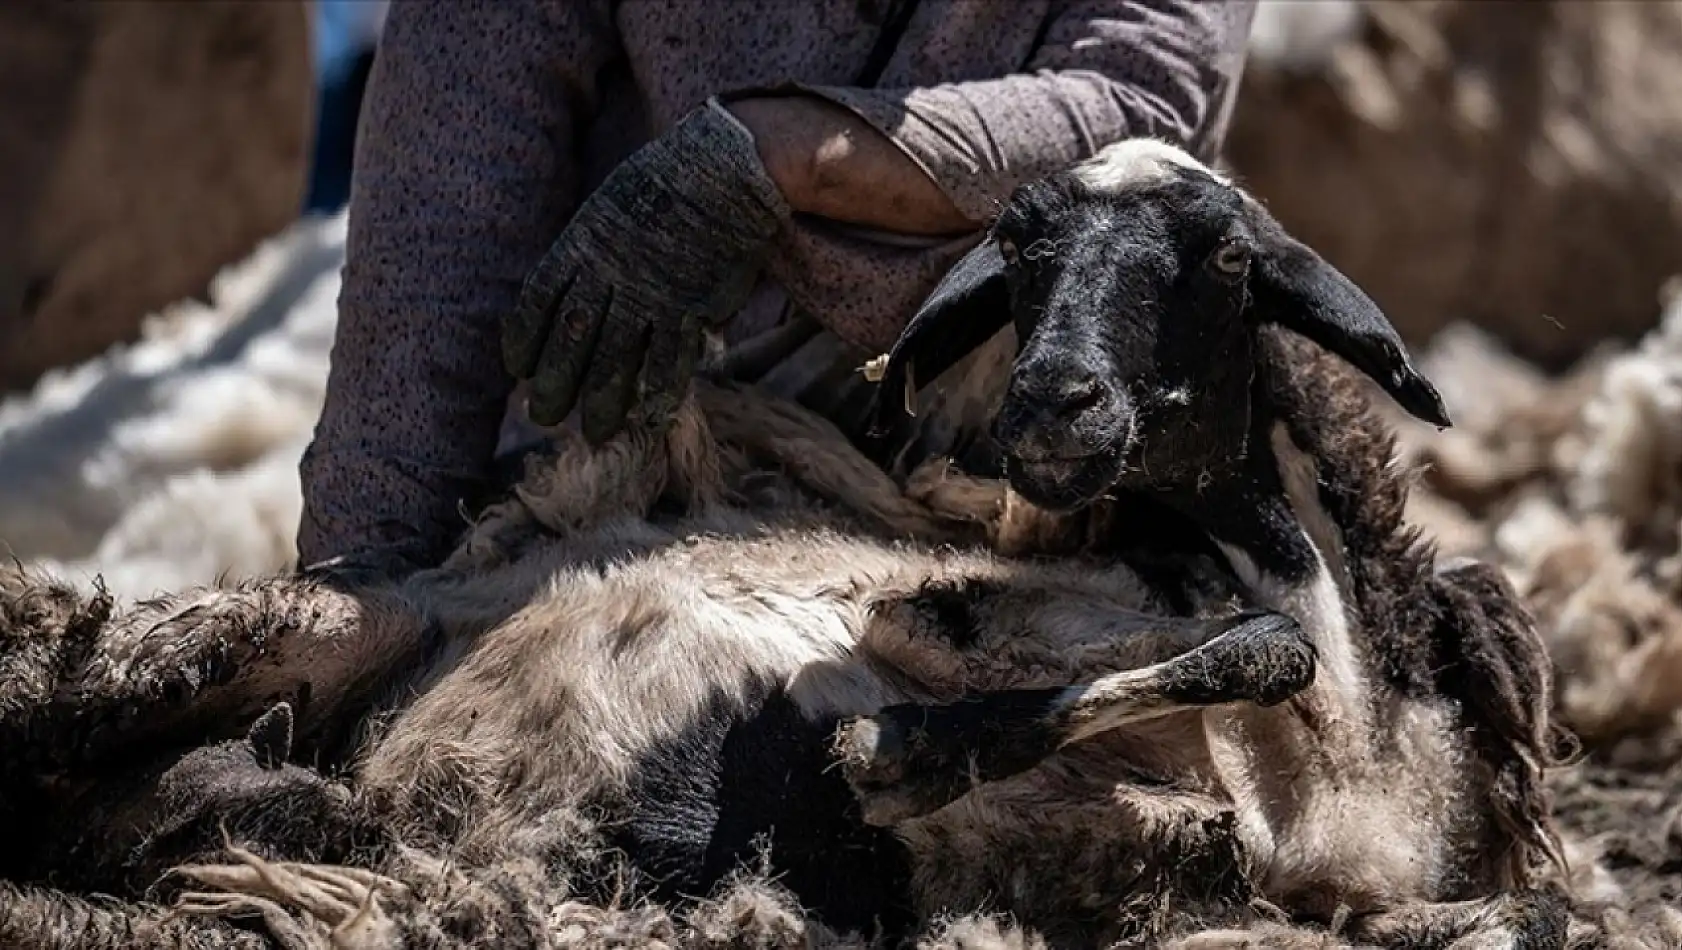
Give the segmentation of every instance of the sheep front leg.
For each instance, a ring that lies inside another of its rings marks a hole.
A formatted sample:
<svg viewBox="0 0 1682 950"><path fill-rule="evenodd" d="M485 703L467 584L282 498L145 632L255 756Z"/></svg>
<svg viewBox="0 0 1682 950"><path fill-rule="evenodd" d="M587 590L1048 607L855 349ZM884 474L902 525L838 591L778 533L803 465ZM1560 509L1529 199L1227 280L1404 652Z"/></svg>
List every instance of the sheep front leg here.
<svg viewBox="0 0 1682 950"><path fill-rule="evenodd" d="M922 701L945 702L982 692L1066 686L1108 673L1150 666L1178 656L1227 632L1233 624L1232 614L1199 617L1170 615L1151 609L1133 569L1101 573L1083 569L1078 576L1051 570L1028 570L984 561L952 564L911 591L894 594L873 605L871 618L858 643L859 652L914 684ZM1197 564L1182 567L1181 576L1196 574ZM1219 601L1224 591L1210 591L1206 601Z"/></svg>
<svg viewBox="0 0 1682 950"><path fill-rule="evenodd" d="M982 693L947 704L901 704L844 723L837 733L837 749L846 778L861 802L866 822L875 825L892 825L933 812L979 786L1026 771L1063 747L1101 733L1180 711L1240 702L1273 707L1308 687L1316 670L1316 651L1295 619L1273 612L1246 612L1227 619L1230 629L1182 654L1145 667L1111 673L1085 684L1054 688L1006 690Z"/></svg>

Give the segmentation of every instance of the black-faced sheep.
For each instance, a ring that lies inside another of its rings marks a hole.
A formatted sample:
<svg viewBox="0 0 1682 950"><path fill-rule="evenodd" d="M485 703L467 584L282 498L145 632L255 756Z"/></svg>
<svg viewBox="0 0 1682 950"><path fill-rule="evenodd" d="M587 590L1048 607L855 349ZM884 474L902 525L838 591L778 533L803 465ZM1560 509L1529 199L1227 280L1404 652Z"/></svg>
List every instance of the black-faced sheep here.
<svg viewBox="0 0 1682 950"><path fill-rule="evenodd" d="M0 599L0 745L10 878L138 896L169 866L218 857L221 829L259 852L244 863L192 865L187 910L213 917L258 911L283 942L347 945L557 946L578 897L612 890L592 849L621 848L655 895L701 895L769 843L771 866L795 895L834 925L892 931L940 913L998 909L1074 940L1156 936L1241 918L1267 903L1373 942L1434 947L1462 938L1535 946L1565 924L1564 905L1532 886L1540 860L1556 851L1539 776L1552 754L1547 663L1526 615L1497 573L1472 563L1440 569L1400 515L1407 485L1345 359L1423 419L1447 421L1376 306L1236 188L1160 142L1134 141L1016 193L989 237L938 288L888 359L884 385L895 401L1015 320L1020 349L992 431L1010 488L926 465L903 492L821 419L751 392L700 384L668 434L629 433L599 450L570 444L482 519L447 565L398 582L291 577L168 598L109 619L106 605L14 577ZM33 886L0 891L0 939L32 927L58 946L116 946L233 944L250 936L133 907L97 906Z"/></svg>

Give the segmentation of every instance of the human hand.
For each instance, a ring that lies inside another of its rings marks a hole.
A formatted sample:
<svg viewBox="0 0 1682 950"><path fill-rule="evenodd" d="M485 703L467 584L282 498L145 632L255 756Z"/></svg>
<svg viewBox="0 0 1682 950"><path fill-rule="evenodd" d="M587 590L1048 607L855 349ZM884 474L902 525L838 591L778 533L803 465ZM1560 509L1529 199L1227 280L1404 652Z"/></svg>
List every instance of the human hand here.
<svg viewBox="0 0 1682 950"><path fill-rule="evenodd" d="M791 212L757 152L752 133L714 100L622 162L588 198L527 280L518 303L503 327L504 366L517 378L531 380L527 414L538 425L558 424L576 405L581 409L583 434L593 445L606 441L621 429L634 403L645 424L664 425L682 397L698 358L703 327L742 306L769 242Z"/></svg>

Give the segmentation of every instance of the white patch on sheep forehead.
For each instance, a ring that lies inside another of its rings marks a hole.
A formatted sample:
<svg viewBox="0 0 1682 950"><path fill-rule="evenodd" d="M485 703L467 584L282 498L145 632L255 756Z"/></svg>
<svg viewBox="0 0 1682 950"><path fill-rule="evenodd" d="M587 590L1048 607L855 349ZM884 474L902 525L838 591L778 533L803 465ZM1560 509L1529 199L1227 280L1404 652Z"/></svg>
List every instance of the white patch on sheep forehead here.
<svg viewBox="0 0 1682 950"><path fill-rule="evenodd" d="M1144 187L1167 180L1179 169L1201 172L1226 185L1226 178L1182 149L1163 140L1148 138L1132 138L1111 144L1071 169L1072 174L1085 185L1097 190L1122 191Z"/></svg>

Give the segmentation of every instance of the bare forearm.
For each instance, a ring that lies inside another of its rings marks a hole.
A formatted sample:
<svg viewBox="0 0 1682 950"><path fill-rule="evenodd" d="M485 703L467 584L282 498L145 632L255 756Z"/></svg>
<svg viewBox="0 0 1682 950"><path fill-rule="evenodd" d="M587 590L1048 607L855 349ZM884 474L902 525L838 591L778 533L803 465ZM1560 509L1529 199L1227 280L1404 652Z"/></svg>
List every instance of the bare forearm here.
<svg viewBox="0 0 1682 950"><path fill-rule="evenodd" d="M728 110L753 132L766 170L795 211L849 223L902 233L924 235L956 235L976 230L981 225L965 217L953 202L914 160L876 129L846 109L814 96L778 96L742 99L728 104Z"/></svg>

